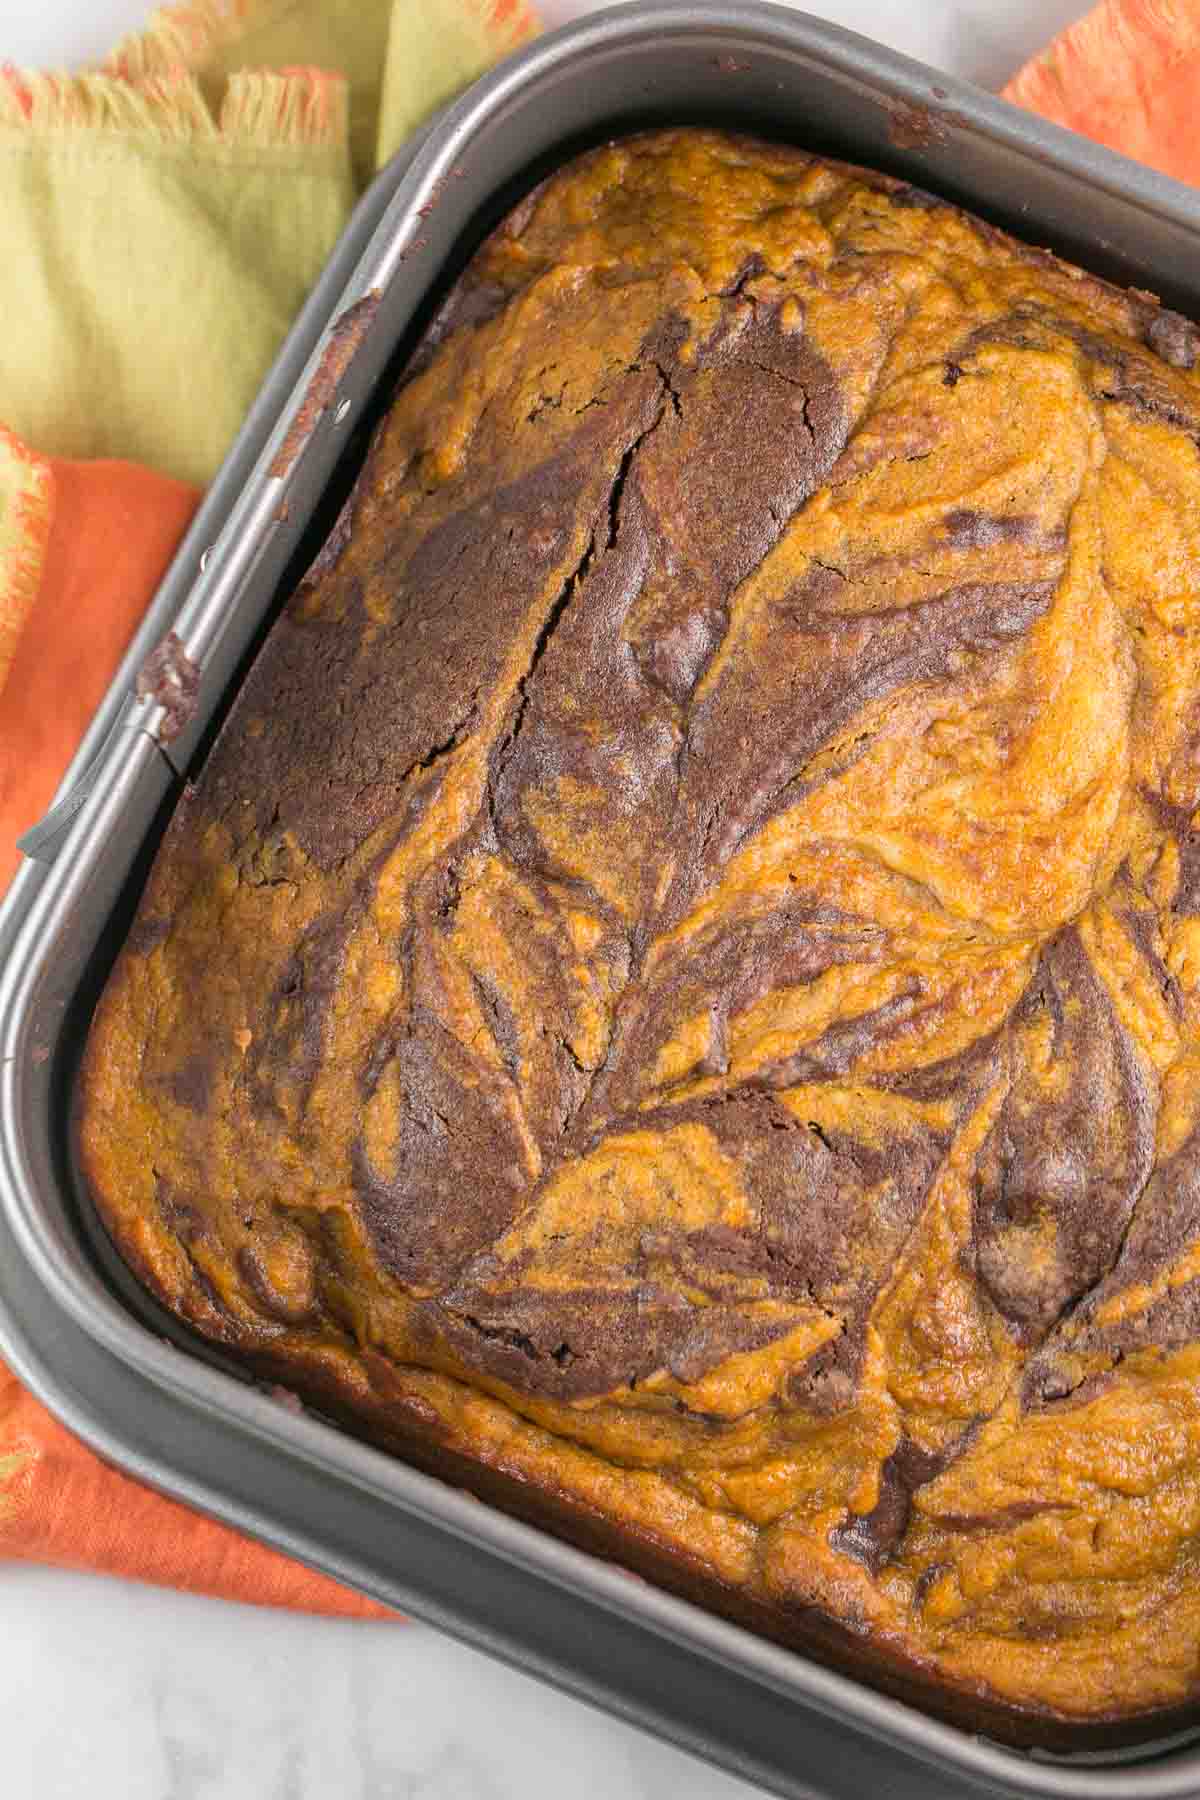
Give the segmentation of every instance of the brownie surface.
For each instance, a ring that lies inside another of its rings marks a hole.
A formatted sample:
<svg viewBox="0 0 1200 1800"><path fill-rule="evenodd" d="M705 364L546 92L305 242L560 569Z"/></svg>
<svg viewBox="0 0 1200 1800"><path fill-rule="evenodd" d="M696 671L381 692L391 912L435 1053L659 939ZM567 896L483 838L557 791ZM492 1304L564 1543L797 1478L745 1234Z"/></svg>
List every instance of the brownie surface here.
<svg viewBox="0 0 1200 1800"><path fill-rule="evenodd" d="M83 1167L116 1243L154 1292L198 1329L384 1440L513 1482L620 1545L643 1545L726 1612L761 1606L765 1629L839 1637L832 1654L893 1687L899 1677L1015 1736L1160 1719L1194 1699L1200 1664L1200 835L1200 397L1194 327L889 178L719 133L680 129L595 150L538 187L477 254L416 355L329 543L272 632L167 835L90 1034L79 1105Z"/></svg>

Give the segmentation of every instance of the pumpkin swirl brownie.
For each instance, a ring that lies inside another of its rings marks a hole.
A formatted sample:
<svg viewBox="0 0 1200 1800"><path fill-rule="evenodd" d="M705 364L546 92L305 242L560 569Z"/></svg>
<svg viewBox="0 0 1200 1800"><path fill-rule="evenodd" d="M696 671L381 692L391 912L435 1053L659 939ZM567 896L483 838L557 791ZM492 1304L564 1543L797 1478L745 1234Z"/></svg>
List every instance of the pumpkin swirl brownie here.
<svg viewBox="0 0 1200 1800"><path fill-rule="evenodd" d="M83 1168L115 1242L155 1295L200 1332L377 1442L739 1619L978 1728L1053 1745L1151 1733L1183 1718L1200 1685L1200 333L1141 293L1122 293L898 181L739 137L682 129L601 147L544 182L484 244L424 338L331 538L273 630L171 824L91 1030L78 1103Z"/></svg>

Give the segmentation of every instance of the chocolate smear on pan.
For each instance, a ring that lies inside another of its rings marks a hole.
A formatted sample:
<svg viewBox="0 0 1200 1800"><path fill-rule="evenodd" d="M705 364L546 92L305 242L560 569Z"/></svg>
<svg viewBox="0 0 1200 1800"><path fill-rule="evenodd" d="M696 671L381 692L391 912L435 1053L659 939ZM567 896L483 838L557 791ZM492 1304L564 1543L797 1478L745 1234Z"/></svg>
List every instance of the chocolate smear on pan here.
<svg viewBox="0 0 1200 1800"><path fill-rule="evenodd" d="M172 630L147 657L137 676L136 691L139 698L152 700L164 709L158 733L160 744L172 743L186 729L194 717L200 684L200 670L187 654L178 635Z"/></svg>
<svg viewBox="0 0 1200 1800"><path fill-rule="evenodd" d="M333 325L316 370L310 380L303 400L270 467L270 475L281 479L286 478L301 447L311 433L321 414L329 405L343 376L372 325L382 297L379 290L372 289L344 311Z"/></svg>

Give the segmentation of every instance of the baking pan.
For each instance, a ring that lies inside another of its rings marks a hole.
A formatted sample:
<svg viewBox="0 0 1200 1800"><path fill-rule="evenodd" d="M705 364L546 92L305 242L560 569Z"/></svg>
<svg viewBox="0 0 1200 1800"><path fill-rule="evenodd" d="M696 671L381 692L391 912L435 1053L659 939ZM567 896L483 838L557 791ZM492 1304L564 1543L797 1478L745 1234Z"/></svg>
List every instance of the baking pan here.
<svg viewBox="0 0 1200 1800"><path fill-rule="evenodd" d="M1190 191L851 34L787 9L750 4L620 6L541 39L478 84L375 183L287 344L123 665L0 917L0 1350L24 1380L87 1442L138 1477L795 1800L995 1793L1142 1800L1200 1793L1200 1752L1187 1737L1107 1758L1035 1756L972 1737L675 1598L410 1468L258 1389L153 1307L95 1235L70 1158L67 1102L88 1015L120 942L170 806L270 614L320 540L395 366L449 276L519 191L570 150L635 126L691 120L732 125L897 172L1109 277L1156 291L1171 304L1200 315L1200 204ZM188 705L163 705L161 684L136 682L149 652L170 632L168 666Z"/></svg>

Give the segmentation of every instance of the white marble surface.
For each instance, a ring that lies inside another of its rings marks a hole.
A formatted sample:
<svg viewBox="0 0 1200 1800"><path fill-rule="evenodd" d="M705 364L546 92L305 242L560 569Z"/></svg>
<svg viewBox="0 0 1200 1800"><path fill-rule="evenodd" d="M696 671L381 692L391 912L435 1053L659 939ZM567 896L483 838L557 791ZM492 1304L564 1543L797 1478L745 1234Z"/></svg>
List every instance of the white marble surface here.
<svg viewBox="0 0 1200 1800"><path fill-rule="evenodd" d="M0 1793L8 1800L353 1800L673 1800L752 1800L754 1790L421 1627L308 1620L89 1577L20 1570L0 1577Z"/></svg>
<svg viewBox="0 0 1200 1800"><path fill-rule="evenodd" d="M685 1800L739 1800L752 1790L420 1627L354 1625L279 1615L62 1572L4 1569L0 1571L0 1792L4 1800L361 1800ZM1058 28L1085 9L1079 0L841 0L809 8L939 66L993 86ZM94 57L144 15L144 0L0 0L0 60L70 65ZM555 24L590 8L587 0L544 0L543 13Z"/></svg>

